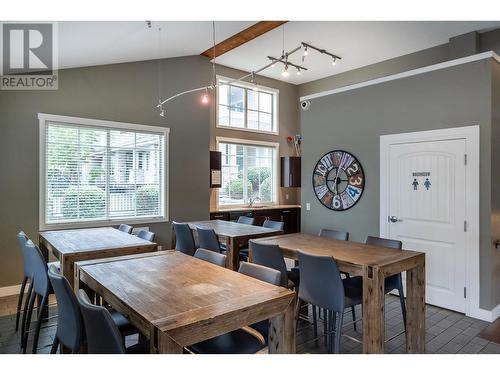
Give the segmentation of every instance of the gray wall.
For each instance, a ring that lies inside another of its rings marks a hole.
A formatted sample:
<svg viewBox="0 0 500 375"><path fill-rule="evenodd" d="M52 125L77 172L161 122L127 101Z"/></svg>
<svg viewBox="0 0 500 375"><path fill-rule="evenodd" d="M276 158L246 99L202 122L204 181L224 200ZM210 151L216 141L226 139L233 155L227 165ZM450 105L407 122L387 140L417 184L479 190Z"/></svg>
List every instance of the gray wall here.
<svg viewBox="0 0 500 375"><path fill-rule="evenodd" d="M15 235L22 228L32 239L37 240L38 222L38 112L170 127L170 218L175 220L208 219L209 207L208 176L209 124L209 109L203 106L191 95L184 96L167 106L167 118L161 118L154 107L158 100L158 85L160 76L162 98L182 91L210 83L210 66L206 58L198 56L180 58L63 70L59 72L59 91L0 91L0 232L0 287L19 284L21 280L22 262ZM170 223L150 224L161 245L170 245Z"/></svg>
<svg viewBox="0 0 500 375"><path fill-rule="evenodd" d="M491 249L490 215L491 205L491 147L492 97L491 60L475 62L385 83L314 99L308 112L300 111L302 133L304 137L302 165L302 204L311 203L311 211L302 210L302 228L304 232L317 233L323 226L349 231L354 241L364 241L366 235L379 235L379 135L480 124L481 128L481 164L480 231L481 307L489 309L499 302L496 287L494 293L492 283L492 271L500 259ZM363 165L366 177L365 193L357 205L345 212L334 212L322 206L313 193L311 182L312 171L317 160L325 153L338 148L348 150L358 157Z"/></svg>
<svg viewBox="0 0 500 375"><path fill-rule="evenodd" d="M492 50L500 55L500 28L483 34L471 33L451 38L449 42L441 45L367 66L314 81L299 85L299 96L303 96L374 79L415 69L426 66L435 64L473 54Z"/></svg>

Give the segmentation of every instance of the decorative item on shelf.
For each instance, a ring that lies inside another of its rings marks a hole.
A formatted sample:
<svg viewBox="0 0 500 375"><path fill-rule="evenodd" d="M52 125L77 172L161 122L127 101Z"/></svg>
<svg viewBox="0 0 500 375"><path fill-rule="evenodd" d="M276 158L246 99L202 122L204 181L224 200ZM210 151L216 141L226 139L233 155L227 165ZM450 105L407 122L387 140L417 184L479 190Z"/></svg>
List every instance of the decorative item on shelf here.
<svg viewBox="0 0 500 375"><path fill-rule="evenodd" d="M215 151L210 151L210 188L220 188L221 186L221 152Z"/></svg>
<svg viewBox="0 0 500 375"><path fill-rule="evenodd" d="M303 139L302 135L298 134L296 135L287 137L287 142L289 143L293 143L294 147L295 147L296 156L301 156L301 144Z"/></svg>

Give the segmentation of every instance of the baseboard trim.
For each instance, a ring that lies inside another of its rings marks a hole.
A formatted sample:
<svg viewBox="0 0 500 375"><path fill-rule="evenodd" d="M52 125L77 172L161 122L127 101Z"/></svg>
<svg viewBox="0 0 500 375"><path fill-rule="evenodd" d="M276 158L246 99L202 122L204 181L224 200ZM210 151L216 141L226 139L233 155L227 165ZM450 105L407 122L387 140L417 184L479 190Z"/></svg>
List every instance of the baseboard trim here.
<svg viewBox="0 0 500 375"><path fill-rule="evenodd" d="M0 298L2 297L6 297L16 295L18 295L21 287L20 283L19 285L14 285L3 287L0 288Z"/></svg>
<svg viewBox="0 0 500 375"><path fill-rule="evenodd" d="M500 317L500 304L491 310L489 310L478 308L480 309L475 309L468 314L467 315L467 316L489 322L493 322L498 318Z"/></svg>

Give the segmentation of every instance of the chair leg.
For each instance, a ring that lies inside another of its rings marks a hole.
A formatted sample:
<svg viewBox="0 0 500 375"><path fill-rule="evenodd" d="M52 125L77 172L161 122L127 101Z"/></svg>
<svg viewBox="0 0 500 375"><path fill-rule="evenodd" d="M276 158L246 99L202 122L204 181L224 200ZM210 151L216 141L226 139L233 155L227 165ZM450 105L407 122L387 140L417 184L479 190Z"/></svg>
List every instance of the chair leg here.
<svg viewBox="0 0 500 375"><path fill-rule="evenodd" d="M328 328L328 313L326 309L323 309L323 325L324 343L327 348L328 346L328 334L327 336Z"/></svg>
<svg viewBox="0 0 500 375"><path fill-rule="evenodd" d="M405 333L406 331L406 306L405 301L404 292L402 284L402 281L400 280L398 291L401 307L403 317L404 327Z"/></svg>
<svg viewBox="0 0 500 375"><path fill-rule="evenodd" d="M44 314L40 313L37 318L37 323L35 329L35 333L33 342L33 346L32 353L36 355L38 342L39 335L41 328L41 324L43 319L43 315ZM46 301L48 297L48 294L42 297L40 305L41 307L45 306Z"/></svg>
<svg viewBox="0 0 500 375"><path fill-rule="evenodd" d="M318 332L317 315L316 306L314 305L312 305L313 324L314 338L317 339L318 337Z"/></svg>
<svg viewBox="0 0 500 375"><path fill-rule="evenodd" d="M334 333L332 332L335 325L336 319L336 315L333 311L329 311L328 314L328 331L329 341L328 352L330 353L334 352L333 351Z"/></svg>
<svg viewBox="0 0 500 375"><path fill-rule="evenodd" d="M21 339L22 343L21 343L23 350L23 354L27 353L26 352L30 326L33 309L36 296L36 295L35 291L31 293L26 313L26 321L24 327L24 333L22 338Z"/></svg>
<svg viewBox="0 0 500 375"><path fill-rule="evenodd" d="M56 354L59 344L59 340L57 336L55 336L51 349L50 354Z"/></svg>
<svg viewBox="0 0 500 375"><path fill-rule="evenodd" d="M335 336L334 353L339 354L341 349L341 337L342 331L341 333L343 322L343 312L341 312L337 314L337 316L335 328Z"/></svg>
<svg viewBox="0 0 500 375"><path fill-rule="evenodd" d="M357 331L356 321L355 306L352 306L351 309L353 323L353 327L354 331L358 332Z"/></svg>
<svg viewBox="0 0 500 375"><path fill-rule="evenodd" d="M20 289L17 307L16 316L16 323L15 330L17 333L19 326L19 322L20 318L21 310L24 294L27 281L28 278L25 276L22 281L21 287Z"/></svg>
<svg viewBox="0 0 500 375"><path fill-rule="evenodd" d="M32 282L30 282L30 286L29 286L27 295L25 299L24 307L22 315L21 324L21 349L23 346L23 340L25 332L26 318L28 309L29 301L31 297L32 291Z"/></svg>

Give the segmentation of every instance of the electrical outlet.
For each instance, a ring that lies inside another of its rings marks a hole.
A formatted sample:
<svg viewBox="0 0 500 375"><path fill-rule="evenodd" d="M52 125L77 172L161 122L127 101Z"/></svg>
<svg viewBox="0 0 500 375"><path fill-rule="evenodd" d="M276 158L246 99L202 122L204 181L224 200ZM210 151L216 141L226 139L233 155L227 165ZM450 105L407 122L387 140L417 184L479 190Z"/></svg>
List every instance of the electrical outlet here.
<svg viewBox="0 0 500 375"><path fill-rule="evenodd" d="M310 203L306 203L306 210L309 211L310 209Z"/></svg>
<svg viewBox="0 0 500 375"><path fill-rule="evenodd" d="M288 200L289 198L289 194L285 194L285 199Z"/></svg>

